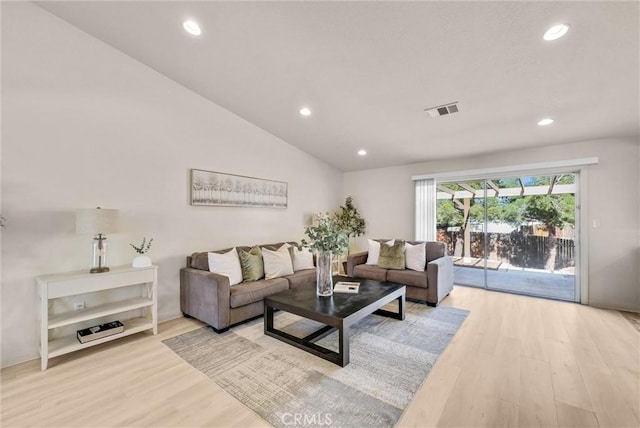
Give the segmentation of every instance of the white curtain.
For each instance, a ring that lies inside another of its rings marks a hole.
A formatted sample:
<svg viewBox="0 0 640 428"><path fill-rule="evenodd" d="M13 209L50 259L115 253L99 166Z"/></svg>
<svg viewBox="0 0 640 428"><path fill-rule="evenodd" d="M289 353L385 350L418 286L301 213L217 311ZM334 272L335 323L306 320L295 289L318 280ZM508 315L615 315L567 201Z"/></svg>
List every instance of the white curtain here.
<svg viewBox="0 0 640 428"><path fill-rule="evenodd" d="M432 178L424 179L415 180L415 193L416 197L415 204L415 239L421 241L436 241L436 180Z"/></svg>

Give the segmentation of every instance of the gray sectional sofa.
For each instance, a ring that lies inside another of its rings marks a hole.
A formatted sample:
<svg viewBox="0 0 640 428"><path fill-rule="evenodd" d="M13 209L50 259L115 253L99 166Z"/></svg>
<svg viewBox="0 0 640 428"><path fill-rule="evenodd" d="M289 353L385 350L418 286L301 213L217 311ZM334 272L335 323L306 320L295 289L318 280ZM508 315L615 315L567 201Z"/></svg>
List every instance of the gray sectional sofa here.
<svg viewBox="0 0 640 428"><path fill-rule="evenodd" d="M425 270L421 272L407 269L399 270L381 268L375 265L367 265L368 251L356 253L349 255L347 261L347 274L352 277L391 282L406 285L406 298L423 301L432 306L439 304L453 289L453 258L445 254L445 244L438 242L426 242L426 261ZM414 245L425 241L405 241ZM375 241L383 242L390 241L387 239Z"/></svg>
<svg viewBox="0 0 640 428"><path fill-rule="evenodd" d="M180 294L181 310L185 316L199 319L212 327L218 333L225 331L233 325L264 314L263 298L275 293L305 285L314 286L316 278L316 269L306 269L295 272L291 275L268 280L264 278L258 281L244 282L230 287L229 277L210 272L208 262L208 252L197 252L187 257L186 267L180 270ZM274 244L258 245L273 250L282 246L284 242ZM227 253L231 248L215 251L217 253ZM252 247L235 247L248 251ZM294 242L288 242L292 245L299 245Z"/></svg>

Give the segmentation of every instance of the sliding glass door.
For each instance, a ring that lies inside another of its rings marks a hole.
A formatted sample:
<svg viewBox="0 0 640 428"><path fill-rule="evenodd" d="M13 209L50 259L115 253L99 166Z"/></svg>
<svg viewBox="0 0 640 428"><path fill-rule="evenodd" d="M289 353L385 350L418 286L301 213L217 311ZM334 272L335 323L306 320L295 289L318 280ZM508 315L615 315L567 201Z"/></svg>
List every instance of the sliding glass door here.
<svg viewBox="0 0 640 428"><path fill-rule="evenodd" d="M483 240L486 225L484 212L485 188L485 181L458 181L450 183L438 183L436 189L438 197L437 202L437 230L438 240L446 243L448 252L453 258L456 267L454 281L458 284L477 287L485 287L485 280L484 269L487 261L485 255Z"/></svg>
<svg viewBox="0 0 640 428"><path fill-rule="evenodd" d="M576 260L575 241L576 233L575 174L546 175L497 178L472 181L459 181L441 182L437 184L437 220L438 240L447 244L448 253L454 257L454 281L458 284L563 300L578 301L575 277Z"/></svg>

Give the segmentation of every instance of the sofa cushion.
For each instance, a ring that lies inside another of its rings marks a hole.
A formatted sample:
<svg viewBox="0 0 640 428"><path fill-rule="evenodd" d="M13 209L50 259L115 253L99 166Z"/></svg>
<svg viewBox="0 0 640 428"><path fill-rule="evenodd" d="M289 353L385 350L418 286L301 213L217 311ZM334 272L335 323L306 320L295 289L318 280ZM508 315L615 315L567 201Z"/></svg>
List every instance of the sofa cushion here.
<svg viewBox="0 0 640 428"><path fill-rule="evenodd" d="M292 260L286 243L275 251L270 250L266 248L262 248L263 259L264 263L265 279L271 279L286 276L294 273Z"/></svg>
<svg viewBox="0 0 640 428"><path fill-rule="evenodd" d="M426 243L426 262L428 263L432 261L445 256L445 244L440 242L430 241Z"/></svg>
<svg viewBox="0 0 640 428"><path fill-rule="evenodd" d="M289 281L289 285L291 289L300 287L309 286L314 286L316 279L316 268L306 269L296 271L293 275L291 275L284 277Z"/></svg>
<svg viewBox="0 0 640 428"><path fill-rule="evenodd" d="M426 272L419 272L411 270L389 270L387 273L387 281L405 285L410 286L414 286L424 288L428 288L427 277Z"/></svg>
<svg viewBox="0 0 640 428"><path fill-rule="evenodd" d="M289 282L284 278L275 278L277 279L264 280L242 283L230 288L230 308L236 308L260 301L267 296L279 292L287 290L289 287Z"/></svg>
<svg viewBox="0 0 640 428"><path fill-rule="evenodd" d="M358 278L370 279L383 282L387 280L387 270L378 267L365 264L361 264L354 267L353 275Z"/></svg>
<svg viewBox="0 0 640 428"><path fill-rule="evenodd" d="M242 271L238 254L235 248L232 248L231 250L225 253L221 254L213 252L208 253L208 260L209 270L214 273L227 276L229 279L229 284L232 286L242 282Z"/></svg>
<svg viewBox="0 0 640 428"><path fill-rule="evenodd" d="M297 246L297 244L296 243L284 242L279 242L281 243L258 245L263 249L265 248L270 250L275 251L279 249L283 246L288 249L292 247L293 246Z"/></svg>
<svg viewBox="0 0 640 428"><path fill-rule="evenodd" d="M250 251L246 251L240 248L237 249L242 271L243 282L256 281L264 277L264 267L262 253L259 247L255 246Z"/></svg>
<svg viewBox="0 0 640 428"><path fill-rule="evenodd" d="M188 257L188 261L187 266L193 268L202 270L209 271L208 258L208 253L211 252L221 254L225 253L231 250L231 247L226 249L218 250L206 252L202 252L194 253ZM295 242L281 242L274 244L268 244L256 245L260 248L267 248L271 250L276 250L286 244L290 247L299 245ZM246 251L250 251L252 247L250 246L236 246L235 249L241 249Z"/></svg>
<svg viewBox="0 0 640 428"><path fill-rule="evenodd" d="M294 272L309 269L313 269L314 267L313 253L307 248L298 249L297 247L291 247L292 251L293 261L293 266Z"/></svg>
<svg viewBox="0 0 640 428"><path fill-rule="evenodd" d="M425 270L426 260L426 249L425 242L420 243L413 245L408 242L405 245L405 260L406 268L412 270L421 272Z"/></svg>
<svg viewBox="0 0 640 428"><path fill-rule="evenodd" d="M376 266L378 262L380 250L380 242L375 240L368 239L368 254L366 264ZM385 242L388 244L393 245L395 240L393 239Z"/></svg>
<svg viewBox="0 0 640 428"><path fill-rule="evenodd" d="M190 264L188 267L206 271L209 271L208 258L208 252L199 252L197 253L193 253L190 258Z"/></svg>
<svg viewBox="0 0 640 428"><path fill-rule="evenodd" d="M378 267L388 269L405 270L405 245L403 240L396 240L392 246L384 242L380 244L380 253L378 261Z"/></svg>

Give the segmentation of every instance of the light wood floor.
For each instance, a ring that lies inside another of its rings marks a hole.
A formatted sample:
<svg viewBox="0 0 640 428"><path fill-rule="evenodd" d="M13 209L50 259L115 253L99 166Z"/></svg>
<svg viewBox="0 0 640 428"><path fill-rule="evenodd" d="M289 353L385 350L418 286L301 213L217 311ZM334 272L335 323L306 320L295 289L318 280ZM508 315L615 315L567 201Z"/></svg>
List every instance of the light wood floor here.
<svg viewBox="0 0 640 428"><path fill-rule="evenodd" d="M499 427L559 426L576 427L638 427L640 423L640 335L618 312L565 303L461 287L457 287L442 304L470 310L469 316L439 360L400 421L398 426ZM35 426L152 426L165 427L178 426L235 427L268 426L264 421L161 344L161 340L200 327L200 323L193 320L179 319L161 324L159 336L141 334L51 360L49 370L41 373L38 360L1 370L2 427Z"/></svg>

